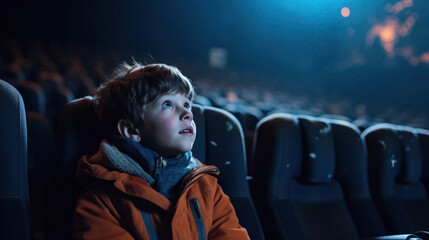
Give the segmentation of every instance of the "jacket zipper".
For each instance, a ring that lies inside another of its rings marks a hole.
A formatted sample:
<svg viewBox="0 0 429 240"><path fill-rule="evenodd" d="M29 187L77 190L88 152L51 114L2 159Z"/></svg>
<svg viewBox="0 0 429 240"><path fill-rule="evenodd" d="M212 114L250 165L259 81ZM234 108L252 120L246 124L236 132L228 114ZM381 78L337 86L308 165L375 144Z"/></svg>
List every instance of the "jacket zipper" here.
<svg viewBox="0 0 429 240"><path fill-rule="evenodd" d="M156 157L156 162L157 168L160 168L162 163L163 158L161 156L157 158Z"/></svg>
<svg viewBox="0 0 429 240"><path fill-rule="evenodd" d="M198 201L196 198L194 198L190 200L190 204L191 208L197 228L198 232L199 240L205 240L206 238L205 228Z"/></svg>
<svg viewBox="0 0 429 240"><path fill-rule="evenodd" d="M161 157L157 157L155 163L155 168L153 177L154 175L156 179L158 179L160 175L159 176L159 172L160 172L162 167L163 157L159 156Z"/></svg>

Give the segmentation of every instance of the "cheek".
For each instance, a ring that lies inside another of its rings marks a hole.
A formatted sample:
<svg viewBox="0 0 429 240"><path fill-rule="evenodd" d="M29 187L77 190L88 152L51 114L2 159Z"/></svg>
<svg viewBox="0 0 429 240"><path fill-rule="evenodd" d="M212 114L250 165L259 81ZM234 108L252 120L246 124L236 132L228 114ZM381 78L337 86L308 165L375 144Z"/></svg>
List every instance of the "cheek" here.
<svg viewBox="0 0 429 240"><path fill-rule="evenodd" d="M170 121L167 119L164 120L157 123L159 123L157 129L161 138L165 140L170 139L176 134L176 131L178 131L174 121Z"/></svg>

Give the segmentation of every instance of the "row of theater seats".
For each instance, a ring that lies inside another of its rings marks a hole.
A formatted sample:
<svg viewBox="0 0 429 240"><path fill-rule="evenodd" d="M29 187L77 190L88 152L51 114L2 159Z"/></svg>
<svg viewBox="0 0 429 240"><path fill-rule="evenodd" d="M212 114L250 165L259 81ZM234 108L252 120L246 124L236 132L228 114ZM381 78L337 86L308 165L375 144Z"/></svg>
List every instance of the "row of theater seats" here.
<svg viewBox="0 0 429 240"><path fill-rule="evenodd" d="M231 199L241 223L248 231L252 239L361 239L389 234L410 233L419 230L428 230L429 222L428 177L429 153L424 150L429 144L429 131L384 124L372 127L361 133L357 127L344 121L290 114L271 114L258 122L254 138L253 152L247 161L246 154L245 136L242 125L231 113L214 107L195 105L193 111L198 133L193 152L203 163L217 165L221 171L219 182ZM30 148L25 129L28 125L19 95L13 88L0 81L2 90L1 96L14 96L13 103L2 99L2 126L6 131L1 130L1 178L0 207L2 213L0 219L0 239L31 239L30 234L35 239L71 239L73 208L81 187L74 179L76 162L81 155L95 153L103 136L95 116L93 99L89 97L69 102L62 111L57 130L54 158L56 163L52 165L29 159L27 164L49 169L48 181L32 182L31 169L27 167L26 148ZM28 185L33 186L28 203Z"/></svg>
<svg viewBox="0 0 429 240"><path fill-rule="evenodd" d="M429 148L429 131L388 124L373 125L362 133L357 127L345 121L305 116L284 114L273 114L261 120L257 126L252 159L249 163L249 173L253 178L251 183L252 195L267 239L363 239L390 234L401 234L429 230Z"/></svg>

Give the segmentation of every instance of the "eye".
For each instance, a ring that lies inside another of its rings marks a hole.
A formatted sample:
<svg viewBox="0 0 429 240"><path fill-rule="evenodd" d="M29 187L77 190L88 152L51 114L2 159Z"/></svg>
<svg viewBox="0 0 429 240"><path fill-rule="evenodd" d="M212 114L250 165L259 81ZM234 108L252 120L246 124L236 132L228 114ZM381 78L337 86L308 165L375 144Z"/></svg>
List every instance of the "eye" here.
<svg viewBox="0 0 429 240"><path fill-rule="evenodd" d="M190 111L191 111L192 107L193 106L189 103L185 103L184 106L184 108Z"/></svg>
<svg viewBox="0 0 429 240"><path fill-rule="evenodd" d="M170 101L166 101L162 104L162 108L165 109L169 109L173 107L172 103Z"/></svg>

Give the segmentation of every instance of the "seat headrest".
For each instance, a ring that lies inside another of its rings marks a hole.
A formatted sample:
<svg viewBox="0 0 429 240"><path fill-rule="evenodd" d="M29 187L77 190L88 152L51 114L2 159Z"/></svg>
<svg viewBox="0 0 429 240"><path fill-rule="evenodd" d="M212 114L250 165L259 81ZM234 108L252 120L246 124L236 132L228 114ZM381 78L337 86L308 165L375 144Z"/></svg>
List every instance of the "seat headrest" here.
<svg viewBox="0 0 429 240"><path fill-rule="evenodd" d="M302 134L303 150L303 154L301 174L301 180L307 183L315 184L326 183L330 182L333 177L335 166L335 152L333 139L331 125L327 122L319 118L314 118L305 116L307 117L300 117L299 120Z"/></svg>
<svg viewBox="0 0 429 240"><path fill-rule="evenodd" d="M402 162L401 153L401 146L395 131L393 130L394 126L390 124L377 124L366 129L362 134L362 137L366 140L368 151L368 165L370 177L374 181L382 181L390 184L399 174ZM389 184L389 187L384 187L383 190L390 191L391 188Z"/></svg>
<svg viewBox="0 0 429 240"><path fill-rule="evenodd" d="M383 164L385 171L389 172L390 177L402 184L407 184L419 181L422 175L423 159L422 151L420 145L417 134L415 129L408 127L400 126L389 124L377 124L364 131L363 136L366 140L368 144L368 148L372 148L372 154L368 156L371 164L371 159L377 155L381 156L382 154L385 163Z"/></svg>
<svg viewBox="0 0 429 240"><path fill-rule="evenodd" d="M295 179L299 178L301 170L302 155L301 134L298 117L294 115L283 113L274 113L266 116L256 126L253 157L249 163L249 169L250 175L254 177L256 181L264 182L258 179L264 179L269 176L269 181L273 186L273 188L284 189L285 192L286 189L275 184L287 183L291 179Z"/></svg>
<svg viewBox="0 0 429 240"><path fill-rule="evenodd" d="M28 81L23 83L16 86L17 89L20 93L24 101L25 105L27 111L30 111L42 114L46 114L46 104L45 95L42 88L41 88L39 84L32 82L28 82Z"/></svg>
<svg viewBox="0 0 429 240"><path fill-rule="evenodd" d="M61 164L65 166L72 164L84 154L93 154L98 150L99 144L105 136L98 121L95 111L95 103L91 97L77 99L69 103L63 108L59 124L59 128L57 144L55 151L55 155L56 159L61 159Z"/></svg>

